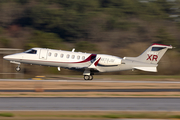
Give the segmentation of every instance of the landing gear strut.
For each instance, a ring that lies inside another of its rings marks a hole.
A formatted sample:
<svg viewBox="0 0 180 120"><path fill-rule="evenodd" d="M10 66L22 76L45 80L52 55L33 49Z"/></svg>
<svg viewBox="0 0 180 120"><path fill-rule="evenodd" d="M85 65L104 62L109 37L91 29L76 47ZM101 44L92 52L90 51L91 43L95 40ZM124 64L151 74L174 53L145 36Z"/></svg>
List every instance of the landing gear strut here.
<svg viewBox="0 0 180 120"><path fill-rule="evenodd" d="M93 75L84 75L84 80L93 80Z"/></svg>
<svg viewBox="0 0 180 120"><path fill-rule="evenodd" d="M15 68L18 73L21 69L20 66L20 64Z"/></svg>

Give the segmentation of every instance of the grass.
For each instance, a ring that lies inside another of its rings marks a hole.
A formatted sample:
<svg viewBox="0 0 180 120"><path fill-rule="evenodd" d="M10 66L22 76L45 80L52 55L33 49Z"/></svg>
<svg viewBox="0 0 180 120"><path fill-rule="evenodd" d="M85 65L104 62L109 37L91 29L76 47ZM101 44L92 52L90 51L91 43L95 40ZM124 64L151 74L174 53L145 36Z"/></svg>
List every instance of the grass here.
<svg viewBox="0 0 180 120"><path fill-rule="evenodd" d="M10 113L0 113L0 117L14 117L14 114Z"/></svg>
<svg viewBox="0 0 180 120"><path fill-rule="evenodd" d="M180 119L180 115L172 115L171 118L176 118Z"/></svg>
<svg viewBox="0 0 180 120"><path fill-rule="evenodd" d="M84 111L86 112L80 111L13 111L10 113L0 113L4 115L5 116L0 116L0 117L11 117L7 119L9 120L19 119L24 120L27 118L30 119L38 119L40 120L45 118L48 119L61 119L59 118L64 119L62 118L67 119L88 119L93 118L97 119L110 118L112 119L121 118L144 119L144 118L155 119L179 119L180 117L180 113L178 112L169 112L171 111L165 112L155 112L157 111L151 112L136 112L128 111L124 112L112 111ZM0 119L2 120L1 118Z"/></svg>

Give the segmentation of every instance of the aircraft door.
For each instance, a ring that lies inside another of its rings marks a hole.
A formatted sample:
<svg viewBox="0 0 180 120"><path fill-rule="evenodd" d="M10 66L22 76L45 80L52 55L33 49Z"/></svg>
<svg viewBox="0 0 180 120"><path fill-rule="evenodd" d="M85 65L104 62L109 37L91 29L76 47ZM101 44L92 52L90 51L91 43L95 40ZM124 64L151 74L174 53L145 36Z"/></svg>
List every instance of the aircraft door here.
<svg viewBox="0 0 180 120"><path fill-rule="evenodd" d="M48 50L46 49L42 49L40 50L40 54L39 58L42 59L46 60L47 58L47 54Z"/></svg>

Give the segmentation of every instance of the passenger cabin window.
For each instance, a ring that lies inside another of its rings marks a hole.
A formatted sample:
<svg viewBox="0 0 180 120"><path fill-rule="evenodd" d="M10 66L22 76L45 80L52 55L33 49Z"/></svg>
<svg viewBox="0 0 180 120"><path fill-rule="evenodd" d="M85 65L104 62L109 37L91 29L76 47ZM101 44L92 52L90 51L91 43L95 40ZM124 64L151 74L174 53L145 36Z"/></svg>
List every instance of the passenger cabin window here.
<svg viewBox="0 0 180 120"><path fill-rule="evenodd" d="M48 54L50 57L52 53L50 52Z"/></svg>
<svg viewBox="0 0 180 120"><path fill-rule="evenodd" d="M55 52L54 57L57 57L58 54L56 53Z"/></svg>
<svg viewBox="0 0 180 120"><path fill-rule="evenodd" d="M69 58L70 56L68 53L66 57Z"/></svg>
<svg viewBox="0 0 180 120"><path fill-rule="evenodd" d="M26 51L25 52L25 53L34 54L38 53L37 52L37 50L31 49Z"/></svg>
<svg viewBox="0 0 180 120"><path fill-rule="evenodd" d="M83 55L82 60L85 60L85 56L84 57Z"/></svg>
<svg viewBox="0 0 180 120"><path fill-rule="evenodd" d="M72 55L71 58L74 59L75 57L75 55Z"/></svg>
<svg viewBox="0 0 180 120"><path fill-rule="evenodd" d="M61 54L60 57L63 58L64 54Z"/></svg>
<svg viewBox="0 0 180 120"><path fill-rule="evenodd" d="M78 61L80 58L80 56L77 56Z"/></svg>

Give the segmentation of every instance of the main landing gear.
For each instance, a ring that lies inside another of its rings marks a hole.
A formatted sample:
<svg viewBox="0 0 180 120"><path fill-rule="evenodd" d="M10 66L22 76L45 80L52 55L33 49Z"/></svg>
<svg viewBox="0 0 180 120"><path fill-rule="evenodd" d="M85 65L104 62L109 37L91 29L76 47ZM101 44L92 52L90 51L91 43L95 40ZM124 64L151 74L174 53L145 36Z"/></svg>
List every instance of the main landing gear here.
<svg viewBox="0 0 180 120"><path fill-rule="evenodd" d="M93 80L93 75L84 75L84 80Z"/></svg>

